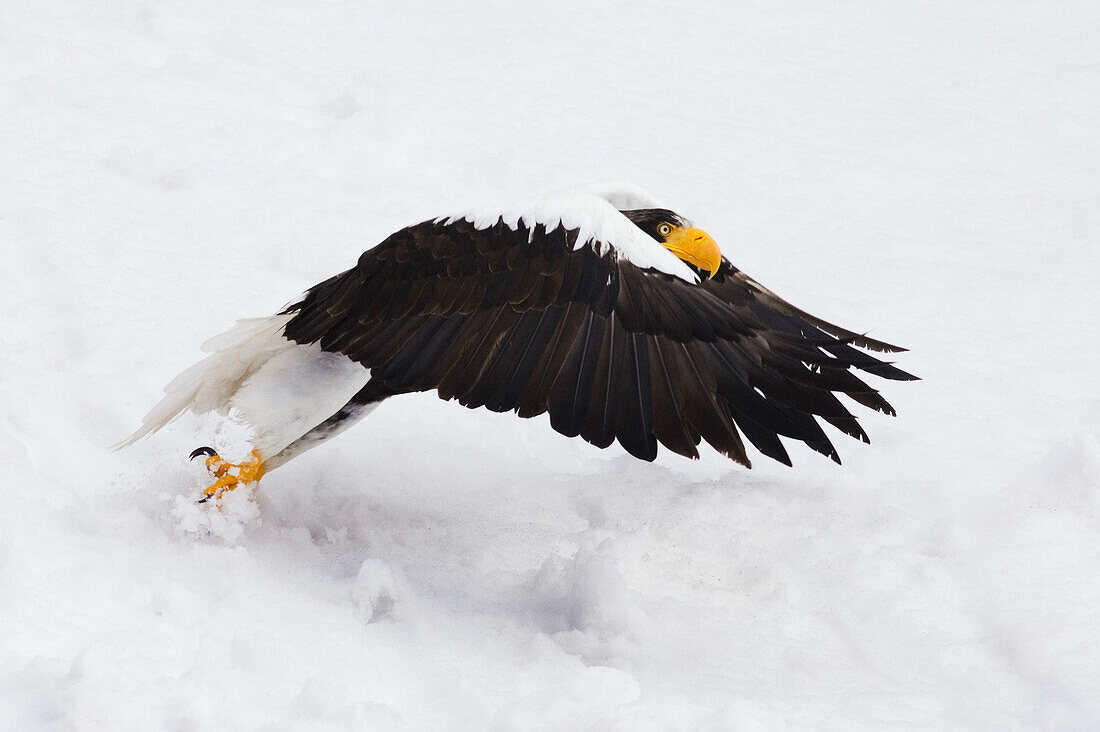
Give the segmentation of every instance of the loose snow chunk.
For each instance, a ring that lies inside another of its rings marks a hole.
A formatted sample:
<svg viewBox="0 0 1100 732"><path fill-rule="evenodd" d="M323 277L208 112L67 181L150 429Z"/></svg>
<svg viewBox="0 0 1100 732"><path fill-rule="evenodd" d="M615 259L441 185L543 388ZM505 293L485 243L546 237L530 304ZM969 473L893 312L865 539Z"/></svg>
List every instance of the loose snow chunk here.
<svg viewBox="0 0 1100 732"><path fill-rule="evenodd" d="M177 495L172 513L179 523L179 527L183 532L203 537L212 536L220 539L229 544L235 544L250 526L261 526L260 511L254 499L252 485L244 484L222 494L219 502L210 501L198 504L192 496Z"/></svg>

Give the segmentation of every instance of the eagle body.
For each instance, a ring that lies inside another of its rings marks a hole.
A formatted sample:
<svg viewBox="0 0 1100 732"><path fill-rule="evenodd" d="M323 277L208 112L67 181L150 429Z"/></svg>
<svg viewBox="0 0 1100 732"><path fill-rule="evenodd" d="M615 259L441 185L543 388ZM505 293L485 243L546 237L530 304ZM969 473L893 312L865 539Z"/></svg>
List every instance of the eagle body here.
<svg viewBox="0 0 1100 732"><path fill-rule="evenodd" d="M827 323L785 302L734 267L706 234L635 187L619 187L554 196L513 207L490 207L429 220L401 230L362 254L355 266L309 289L303 298L275 316L244 321L203 346L212 355L179 376L128 443L157 430L182 412L233 411L252 427L254 454L267 471L345 430L390 396L435 389L441 398L530 418L548 412L552 429L605 448L615 441L636 458L653 461L660 446L694 459L702 440L744 466L751 466L746 441L763 454L790 465L781 437L797 440L840 462L822 422L865 442L868 438L838 394L889 415L894 410L857 372L899 381L916 378L865 351L894 352L904 350Z"/></svg>

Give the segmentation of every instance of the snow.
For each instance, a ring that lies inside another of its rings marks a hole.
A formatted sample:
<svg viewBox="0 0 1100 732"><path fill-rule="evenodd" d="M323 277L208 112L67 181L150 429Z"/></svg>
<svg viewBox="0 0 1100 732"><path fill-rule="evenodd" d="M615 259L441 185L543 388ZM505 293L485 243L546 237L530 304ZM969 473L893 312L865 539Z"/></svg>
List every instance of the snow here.
<svg viewBox="0 0 1100 732"><path fill-rule="evenodd" d="M344 3L44 0L0 5L0 453L5 504L0 520L0 721L3 729L714 729L1087 729L1100 721L1100 392L1096 381L1100 200L1098 5L1089 2L592 4ZM203 479L186 454L201 444L245 455L241 432L215 418L187 418L119 453L107 449L134 429L174 374L200 358L199 345L240 318L270 315L398 228L480 201L535 196L610 180L632 180L711 233L729 259L765 286L811 313L912 349L899 362L925 381L883 385L900 416L863 415L872 443L838 442L844 466L792 446L793 470L758 459L750 473L709 451L697 462L665 455L652 465L555 435L543 419L524 421L419 396L390 400L354 429L268 475L253 494L231 495L222 511L193 503Z"/></svg>

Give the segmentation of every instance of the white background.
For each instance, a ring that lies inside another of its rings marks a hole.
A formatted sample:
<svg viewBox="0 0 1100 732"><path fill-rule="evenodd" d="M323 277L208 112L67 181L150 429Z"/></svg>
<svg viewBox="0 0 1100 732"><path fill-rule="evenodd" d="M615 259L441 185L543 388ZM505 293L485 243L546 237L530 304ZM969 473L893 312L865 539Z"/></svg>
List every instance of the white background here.
<svg viewBox="0 0 1100 732"><path fill-rule="evenodd" d="M1100 417L1097 233L1100 229L1100 6L1092 2L664 3L426 3L1 1L0 21L0 728L121 729L1081 729L1100 725ZM792 445L793 470L757 458L750 473L708 450L697 463L665 454L652 465L555 435L545 422L468 410L426 394L391 400L350 432L266 477L253 500L242 491L220 513L191 503L204 477L185 455L200 444L240 449L242 437L213 417L190 417L120 454L107 448L130 432L174 374L200 357L199 344L241 317L269 315L400 227L474 202L622 179L638 183L711 232L734 263L799 307L912 349L899 363L924 381L879 384L900 413L896 420L863 412L872 446L837 437L844 467Z"/></svg>

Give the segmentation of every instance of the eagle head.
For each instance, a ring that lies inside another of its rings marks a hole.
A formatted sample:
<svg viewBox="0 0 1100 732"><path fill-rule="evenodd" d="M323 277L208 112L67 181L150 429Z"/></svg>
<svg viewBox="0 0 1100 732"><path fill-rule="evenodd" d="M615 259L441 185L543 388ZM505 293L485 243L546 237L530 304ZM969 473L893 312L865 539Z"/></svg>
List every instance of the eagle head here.
<svg viewBox="0 0 1100 732"><path fill-rule="evenodd" d="M695 227L680 215L668 209L651 208L645 209L622 210L621 212L645 233L663 245L679 258L700 271L709 278L716 274L722 262L722 254L715 241L707 232Z"/></svg>

